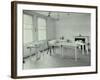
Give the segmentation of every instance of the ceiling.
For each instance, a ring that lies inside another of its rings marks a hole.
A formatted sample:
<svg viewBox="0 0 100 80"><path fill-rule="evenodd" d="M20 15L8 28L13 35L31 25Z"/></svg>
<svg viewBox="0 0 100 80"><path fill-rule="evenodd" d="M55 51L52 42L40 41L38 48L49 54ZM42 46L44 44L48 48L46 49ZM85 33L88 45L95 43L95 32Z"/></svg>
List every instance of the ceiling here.
<svg viewBox="0 0 100 80"><path fill-rule="evenodd" d="M68 12L60 12L48 11L35 11L33 10L29 11L28 9L28 12L35 13L37 13L44 16L51 17L55 19L61 18L60 19L68 18L70 16L83 16L90 15L90 13L80 13Z"/></svg>

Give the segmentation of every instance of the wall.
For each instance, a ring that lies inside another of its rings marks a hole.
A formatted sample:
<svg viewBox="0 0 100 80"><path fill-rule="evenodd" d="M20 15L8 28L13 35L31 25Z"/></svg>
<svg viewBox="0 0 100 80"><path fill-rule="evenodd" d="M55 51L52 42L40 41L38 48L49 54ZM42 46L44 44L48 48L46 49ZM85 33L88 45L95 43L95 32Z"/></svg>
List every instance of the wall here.
<svg viewBox="0 0 100 80"><path fill-rule="evenodd" d="M67 39L73 40L74 38L74 36L78 36L80 34L84 36L90 36L90 14L86 14L72 13L68 13L70 14L65 14L61 15L64 17L61 17L57 22L56 20L57 25L56 26L56 31L57 29L56 34L57 38L62 37L60 36L64 36L66 40Z"/></svg>
<svg viewBox="0 0 100 80"><path fill-rule="evenodd" d="M56 27L55 20L51 19L48 18L47 21L47 38L48 40L52 40L55 39L55 35L56 37L55 32L56 32L55 29Z"/></svg>
<svg viewBox="0 0 100 80"><path fill-rule="evenodd" d="M10 12L11 8L11 0L0 0L0 80L15 80L10 78L11 62L11 10ZM64 76L56 77L50 77L40 78L36 78L32 79L34 78L23 79L19 79L17 80L100 80L100 69L99 70L99 73L98 74L94 74L82 75ZM100 0L30 0L33 1L48 2L55 3L53 2L58 3L71 4L90 5L97 5L99 6L98 11L98 15L100 14ZM100 38L98 35L98 47L100 47ZM100 58L98 58L98 69L99 67L100 68L100 62ZM99 23L100 21L100 16L98 16L98 21ZM100 27L98 27L98 30L100 30ZM98 54L98 57L100 57L100 54ZM100 31L98 33L100 36ZM100 52L99 48L98 51L99 51L98 53ZM100 26L100 24L97 25Z"/></svg>

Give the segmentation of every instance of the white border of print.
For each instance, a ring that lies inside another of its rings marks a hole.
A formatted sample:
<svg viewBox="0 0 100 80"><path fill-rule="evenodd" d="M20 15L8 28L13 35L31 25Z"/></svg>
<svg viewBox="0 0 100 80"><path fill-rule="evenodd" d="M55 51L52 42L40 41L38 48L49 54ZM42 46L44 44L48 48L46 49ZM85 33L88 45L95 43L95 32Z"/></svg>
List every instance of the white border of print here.
<svg viewBox="0 0 100 80"><path fill-rule="evenodd" d="M96 27L95 29L96 23L96 9L88 8L71 7L67 7L53 6L39 5L35 5L31 4L33 5L23 4L17 4L17 32L18 30L17 35L17 42L18 40L17 45L17 76L23 76L38 75L52 74L56 74L71 73L86 72L91 72L96 71L96 54L94 54L96 51L96 49L94 45L96 45ZM41 69L37 69L27 70L23 70L22 65L23 64L22 61L23 60L22 55L22 49L23 51L22 46L22 20L23 10L36 10L51 11L55 11L68 12L72 12L91 13L91 44L92 42L91 47L91 66L79 67L73 67L61 68L57 69L59 68Z"/></svg>

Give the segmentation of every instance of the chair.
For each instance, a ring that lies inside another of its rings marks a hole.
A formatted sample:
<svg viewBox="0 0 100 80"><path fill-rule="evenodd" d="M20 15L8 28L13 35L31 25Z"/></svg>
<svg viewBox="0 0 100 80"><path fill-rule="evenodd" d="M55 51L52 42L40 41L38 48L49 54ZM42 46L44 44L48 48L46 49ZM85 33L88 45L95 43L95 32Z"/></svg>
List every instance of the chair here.
<svg viewBox="0 0 100 80"><path fill-rule="evenodd" d="M47 53L47 55L49 51L50 53L50 57L52 55L52 51L54 53L55 46L54 46L56 42L56 40L48 40L47 43L48 48Z"/></svg>
<svg viewBox="0 0 100 80"><path fill-rule="evenodd" d="M40 45L39 50L39 51L41 55L43 54L44 56L46 49L47 51L48 46L47 45L47 41L45 40L43 40Z"/></svg>
<svg viewBox="0 0 100 80"><path fill-rule="evenodd" d="M31 56L35 55L35 49L32 47L33 43L32 42L30 43L24 44L23 47L23 63L25 63L25 59L29 58Z"/></svg>
<svg viewBox="0 0 100 80"><path fill-rule="evenodd" d="M89 54L90 48L90 43L86 43L85 47L86 45L86 53Z"/></svg>

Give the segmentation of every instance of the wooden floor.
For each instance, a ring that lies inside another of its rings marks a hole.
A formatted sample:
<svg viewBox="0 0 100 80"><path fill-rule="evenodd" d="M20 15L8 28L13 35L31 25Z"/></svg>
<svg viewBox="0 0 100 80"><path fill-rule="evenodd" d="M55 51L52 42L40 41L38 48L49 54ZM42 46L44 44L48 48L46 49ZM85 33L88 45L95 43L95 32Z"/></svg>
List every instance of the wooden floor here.
<svg viewBox="0 0 100 80"><path fill-rule="evenodd" d="M67 67L71 67L86 66L90 66L91 65L90 60L90 51L89 54L86 54L86 51L84 55L83 55L81 50L79 50L77 51L78 55L78 59L79 60L75 61L74 54L74 49L64 49L63 53L64 53L62 57L60 49L56 49L56 53L52 53L51 57L50 54L47 54L47 51L42 52L40 57L37 61L36 59L36 56L32 56L26 59L25 58L25 63L23 63L23 69L37 69L41 68L39 69L44 68L52 68Z"/></svg>

